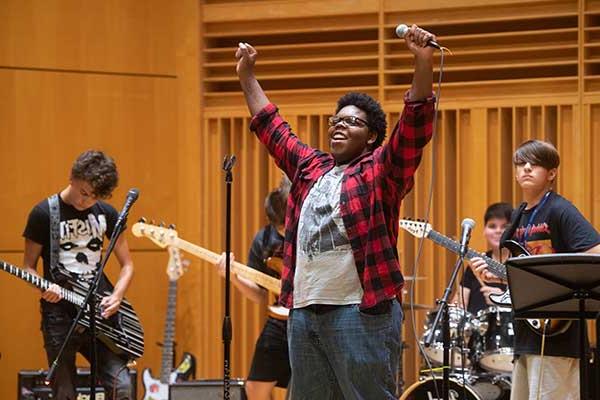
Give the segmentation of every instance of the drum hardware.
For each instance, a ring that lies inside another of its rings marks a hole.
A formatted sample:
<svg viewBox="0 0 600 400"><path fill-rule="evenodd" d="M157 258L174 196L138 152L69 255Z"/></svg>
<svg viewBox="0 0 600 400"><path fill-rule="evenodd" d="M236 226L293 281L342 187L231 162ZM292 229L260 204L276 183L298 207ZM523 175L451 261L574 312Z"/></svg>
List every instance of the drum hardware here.
<svg viewBox="0 0 600 400"><path fill-rule="evenodd" d="M511 308L492 306L479 311L476 316L454 305L449 305L448 310L452 350L450 372L451 381L449 399L482 400L504 400L510 398L510 375L512 368L514 331L513 330ZM426 355L437 368L422 370L419 384L410 387L402 399L437 399L433 379L438 379L438 392L441 396L442 354L441 333L439 329L433 335L434 339L429 348L425 348ZM431 323L439 310L433 310L427 314L424 326L424 331L420 343L431 330ZM463 381L468 389L462 389Z"/></svg>
<svg viewBox="0 0 600 400"><path fill-rule="evenodd" d="M450 357L452 369L462 369L463 362L466 368L471 368L473 364L473 354L469 344L474 331L472 323L473 318L471 314L458 306L452 305L448 305L448 311L451 352ZM433 339L429 347L425 347L424 350L434 366L439 366L443 364L443 353L442 330L439 326L433 334ZM419 343L423 345L427 336L431 334L432 324L439 310L439 309L428 313L426 318L425 331Z"/></svg>
<svg viewBox="0 0 600 400"><path fill-rule="evenodd" d="M491 306L478 312L476 320L473 324L477 326L478 335L474 343L474 352L476 355L476 360L480 367L485 370L493 373L508 374L512 372L514 354L513 349L514 333L511 308Z"/></svg>

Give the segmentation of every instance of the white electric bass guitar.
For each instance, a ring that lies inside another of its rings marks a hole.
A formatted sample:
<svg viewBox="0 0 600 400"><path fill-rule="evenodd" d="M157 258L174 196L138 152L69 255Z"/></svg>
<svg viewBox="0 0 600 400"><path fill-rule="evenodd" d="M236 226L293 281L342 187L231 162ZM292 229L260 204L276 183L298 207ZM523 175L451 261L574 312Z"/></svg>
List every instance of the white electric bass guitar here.
<svg viewBox="0 0 600 400"><path fill-rule="evenodd" d="M143 219L132 226L132 232L137 237L146 237L153 241L156 245L163 248L169 246L175 247L191 254L205 261L215 264L221 255L179 238L176 230L171 227L168 228L146 223ZM279 295L281 291L281 284L279 279L259 271L236 261L231 264L232 271L238 275L255 283L276 295ZM287 318L288 310L281 306L269 306L269 315L275 318L283 320Z"/></svg>
<svg viewBox="0 0 600 400"><path fill-rule="evenodd" d="M453 252L459 255L460 249L460 243L432 229L431 225L424 222L407 219L403 219L399 221L399 226L419 238L425 237ZM535 332L540 335L544 334L548 337L554 336L565 332L571 324L570 320L542 319L526 319L527 325ZM464 257L469 260L475 257L481 257L486 261L489 272L505 281L507 280L506 268L504 264L471 249L470 248ZM503 293L499 294L490 294L490 300L497 305L505 307L512 307L509 289ZM529 256L528 251L514 241L508 241L507 247L514 257Z"/></svg>
<svg viewBox="0 0 600 400"><path fill-rule="evenodd" d="M169 247L169 260L167 268L167 274L169 279L167 309L165 323L160 377L157 379L153 377L150 368L144 369L142 379L145 391L144 400L169 400L169 385L178 381L187 379L195 371L195 359L193 355L185 352L181 362L175 370L172 368L174 349L177 284L177 280L183 275L183 268L180 254L178 249L173 247Z"/></svg>

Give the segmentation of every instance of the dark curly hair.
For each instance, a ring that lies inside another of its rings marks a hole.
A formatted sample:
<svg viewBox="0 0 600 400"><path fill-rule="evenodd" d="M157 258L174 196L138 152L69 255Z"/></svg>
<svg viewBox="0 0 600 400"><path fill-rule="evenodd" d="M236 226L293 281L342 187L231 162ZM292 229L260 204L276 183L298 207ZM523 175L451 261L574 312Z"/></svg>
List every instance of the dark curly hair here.
<svg viewBox="0 0 600 400"><path fill-rule="evenodd" d="M104 199L110 198L114 189L118 186L118 174L114 160L102 152L94 150L88 150L78 156L73 165L71 171L71 179L78 179L86 182L92 187L93 193L97 198Z"/></svg>
<svg viewBox="0 0 600 400"><path fill-rule="evenodd" d="M362 110L366 113L369 130L376 133L377 137L375 141L371 146L371 150L380 146L385 139L387 126L386 116L379 102L378 102L370 96L364 93L350 92L341 97L338 101L337 104L336 114L343 108L349 105L352 105Z"/></svg>

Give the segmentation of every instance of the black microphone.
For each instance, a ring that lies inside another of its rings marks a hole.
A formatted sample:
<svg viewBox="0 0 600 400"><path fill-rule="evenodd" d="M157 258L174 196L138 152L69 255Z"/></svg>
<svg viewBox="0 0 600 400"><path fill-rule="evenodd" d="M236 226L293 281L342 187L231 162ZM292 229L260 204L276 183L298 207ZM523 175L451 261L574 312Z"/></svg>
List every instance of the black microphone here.
<svg viewBox="0 0 600 400"><path fill-rule="evenodd" d="M401 24L396 27L395 32L398 37L403 38L404 38L409 29L409 27L405 24ZM437 49L441 49L441 45L440 45L436 42L434 40L430 40L427 42L427 46L432 47Z"/></svg>
<svg viewBox="0 0 600 400"><path fill-rule="evenodd" d="M125 203L119 215L115 226L120 226L127 218L130 209L133 204L138 198L139 194L139 190L136 188L131 188L128 193L126 199Z"/></svg>
<svg viewBox="0 0 600 400"><path fill-rule="evenodd" d="M462 229L461 232L460 247L459 254L461 258L464 258L468 250L468 246L472 231L475 225L475 221L469 218L465 218L461 224Z"/></svg>

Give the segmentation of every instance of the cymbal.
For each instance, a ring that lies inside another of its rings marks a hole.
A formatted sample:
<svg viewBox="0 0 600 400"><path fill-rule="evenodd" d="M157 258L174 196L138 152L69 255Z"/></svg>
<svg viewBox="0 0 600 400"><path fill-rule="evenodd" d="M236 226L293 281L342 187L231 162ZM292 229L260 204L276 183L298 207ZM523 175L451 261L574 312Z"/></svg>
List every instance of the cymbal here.
<svg viewBox="0 0 600 400"><path fill-rule="evenodd" d="M424 280L428 278L423 276L405 275L404 278L405 281L422 280Z"/></svg>
<svg viewBox="0 0 600 400"><path fill-rule="evenodd" d="M412 308L415 310L430 310L434 308L433 306L422 304L413 303ZM403 302L402 305L402 309L405 310L411 310L411 303Z"/></svg>

